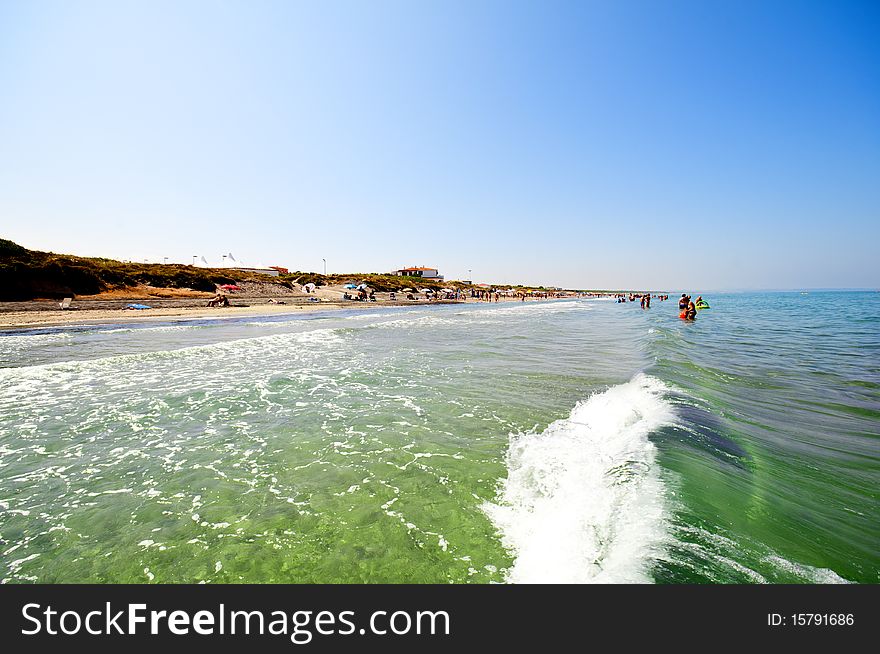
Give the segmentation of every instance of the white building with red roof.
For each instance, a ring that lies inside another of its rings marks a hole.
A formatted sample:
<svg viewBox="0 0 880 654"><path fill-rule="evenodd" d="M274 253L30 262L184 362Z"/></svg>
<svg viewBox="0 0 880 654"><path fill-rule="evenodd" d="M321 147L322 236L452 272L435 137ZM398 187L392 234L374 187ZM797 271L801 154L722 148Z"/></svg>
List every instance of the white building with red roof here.
<svg viewBox="0 0 880 654"><path fill-rule="evenodd" d="M434 281L441 282L445 279L441 274L440 276L438 269L425 267L410 267L394 271L393 274L400 276L418 277L428 281Z"/></svg>

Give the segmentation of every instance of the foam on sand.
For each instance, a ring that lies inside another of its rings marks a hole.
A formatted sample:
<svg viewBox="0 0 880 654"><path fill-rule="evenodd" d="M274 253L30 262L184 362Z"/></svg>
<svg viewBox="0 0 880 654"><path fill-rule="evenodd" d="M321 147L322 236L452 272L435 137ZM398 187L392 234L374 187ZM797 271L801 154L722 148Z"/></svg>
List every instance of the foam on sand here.
<svg viewBox="0 0 880 654"><path fill-rule="evenodd" d="M620 583L649 582L651 562L661 553L668 534L664 503L664 488L655 463L656 450L648 434L674 419L671 406L663 397L665 387L656 379L641 374L624 384L618 385L578 403L567 418L552 423L541 433L511 434L507 459L508 477L501 482L497 502L484 505L484 509L501 534L503 544L515 555L515 563L508 571L508 581L517 583Z"/></svg>

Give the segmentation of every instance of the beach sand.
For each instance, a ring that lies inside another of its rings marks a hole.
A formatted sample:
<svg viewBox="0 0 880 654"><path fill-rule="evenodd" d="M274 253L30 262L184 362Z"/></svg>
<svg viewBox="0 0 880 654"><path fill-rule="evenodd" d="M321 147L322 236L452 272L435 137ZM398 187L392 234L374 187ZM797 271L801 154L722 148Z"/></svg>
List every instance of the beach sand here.
<svg viewBox="0 0 880 654"><path fill-rule="evenodd" d="M5 312L0 304L0 330L10 330L69 325L113 323L141 323L212 318L216 319L253 316L267 316L291 314L300 314L343 309L368 309L383 306L404 306L434 304L438 302L417 301L413 302L360 302L352 301L287 304L281 305L269 304L264 299L261 303L217 308L186 306L160 307L147 310L126 310L122 308L86 308L66 310L54 309L36 309Z"/></svg>
<svg viewBox="0 0 880 654"><path fill-rule="evenodd" d="M393 301L388 292L375 292L375 302L351 301L343 297L352 291L341 285L331 285L317 288L310 294L299 288L288 289L282 286L242 281L240 291L226 293L231 307L206 307L207 302L216 294L183 289L154 288L144 285L111 290L95 295L75 297L69 309L61 310L57 300L46 299L17 302L0 302L0 330L13 330L74 325L121 323L173 322L211 318L212 319L309 313L342 309L365 309L381 307L466 303L495 304L480 299L467 297L459 300L428 300L423 294L415 293L416 300L406 300L406 293L397 292ZM124 308L131 303L149 305L151 309L135 310ZM501 295L500 302L520 302L520 298ZM535 297L527 300L547 299Z"/></svg>
<svg viewBox="0 0 880 654"><path fill-rule="evenodd" d="M118 309L44 310L14 311L0 311L0 329L20 329L82 324L121 323L140 323L178 319L187 320L205 318L225 318L264 315L276 315L344 308L367 308L376 304L350 302L351 306L338 304L288 305L265 304L245 306L234 306L223 308L193 307L169 307L138 311Z"/></svg>
<svg viewBox="0 0 880 654"><path fill-rule="evenodd" d="M145 323L159 321L170 322L210 318L214 319L310 313L343 309L367 309L394 306L427 306L439 304L458 304L467 303L494 304L475 299L447 300L390 300L387 293L376 293L377 302L345 301L318 291L318 302L309 301L308 297L284 298L285 304L272 304L267 297L254 298L229 296L232 306L220 308L206 307L204 298L154 299L147 301L153 308L146 310L125 310L125 305L131 302L146 302L140 298L88 300L74 300L70 309L61 311L56 301L0 302L0 330L12 330L59 326L115 323ZM500 302L520 302L519 298L500 297Z"/></svg>

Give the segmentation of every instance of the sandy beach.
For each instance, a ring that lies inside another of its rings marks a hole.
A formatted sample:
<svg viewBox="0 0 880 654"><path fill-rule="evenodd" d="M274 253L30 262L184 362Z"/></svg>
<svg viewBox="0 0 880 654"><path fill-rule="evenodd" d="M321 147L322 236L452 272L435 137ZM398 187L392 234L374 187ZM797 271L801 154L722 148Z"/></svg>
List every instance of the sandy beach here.
<svg viewBox="0 0 880 654"><path fill-rule="evenodd" d="M0 308L0 329L11 330L83 324L122 323L138 323L212 318L218 319L253 316L265 316L338 310L343 309L367 309L379 306L395 306L419 304L429 304L425 301L415 302L332 302L334 301L277 305L262 300L260 304L237 305L221 308L198 306L170 306L153 308L148 310L127 310L123 308L87 308L63 310L49 308L11 311Z"/></svg>
<svg viewBox="0 0 880 654"><path fill-rule="evenodd" d="M121 323L140 323L180 319L184 320L208 318L225 318L264 315L276 315L330 310L342 308L342 304L284 305L262 304L249 306L233 306L221 309L202 307L167 307L140 311L117 309L49 310L41 310L0 312L0 329L22 329L80 324ZM349 303L360 305L367 308L365 303ZM348 308L360 308L356 306Z"/></svg>
<svg viewBox="0 0 880 654"><path fill-rule="evenodd" d="M368 309L380 307L468 303L487 303L477 299L469 298L458 300L427 300L422 297L417 300L390 300L387 293L377 293L377 302L348 301L330 297L319 297L317 302L309 301L308 297L284 298L285 304L273 304L268 297L230 297L231 306L222 308L206 307L204 298L152 300L133 299L91 300L74 301L70 309L61 310L56 301L6 302L0 303L0 330L14 330L82 324L172 322L206 318L217 319L254 316L266 316L320 312L344 309ZM146 310L128 310L123 307L132 302L146 302L154 308ZM501 297L499 302L520 302L519 298Z"/></svg>

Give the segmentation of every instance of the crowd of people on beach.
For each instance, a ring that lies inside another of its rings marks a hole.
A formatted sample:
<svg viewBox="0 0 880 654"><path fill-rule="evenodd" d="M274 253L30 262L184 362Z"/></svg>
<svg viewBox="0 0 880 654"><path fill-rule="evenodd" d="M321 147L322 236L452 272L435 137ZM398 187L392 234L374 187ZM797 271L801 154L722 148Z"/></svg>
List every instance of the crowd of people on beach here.
<svg viewBox="0 0 880 654"><path fill-rule="evenodd" d="M459 301L498 302L503 298L507 300L548 299L573 296L571 292L544 291L513 289L474 289L467 290L457 289L420 289L417 294L413 289L402 289L407 301L419 301L421 295L430 302L437 301ZM583 292L575 294L579 297L613 297L617 303L634 302L639 299L641 309L650 309L652 299L663 302L669 299L669 294L635 293ZM679 303L680 319L691 321L696 319L697 309L708 308L708 304L700 296L693 302L690 295L682 293ZM361 284L356 287L351 283L352 291L343 293L342 300L369 302L377 302L376 291L365 284ZM227 307L231 306L226 294L218 291L217 295L207 302L207 307ZM398 292L390 292L387 299L393 302L398 300ZM315 285L310 284L303 287L305 293L315 292ZM280 300L271 298L269 304L285 304ZM314 297L309 300L318 301Z"/></svg>
<svg viewBox="0 0 880 654"><path fill-rule="evenodd" d="M374 302L376 301L375 294L375 290L370 288L358 288L356 293L343 293L343 300L365 301Z"/></svg>
<svg viewBox="0 0 880 654"><path fill-rule="evenodd" d="M518 299L520 301L524 301L528 299L548 299L574 296L571 292L543 291L535 290L529 291L514 289L499 290L491 288L487 290L475 289L471 289L470 293L470 297L478 301L491 302L497 302L502 298Z"/></svg>

